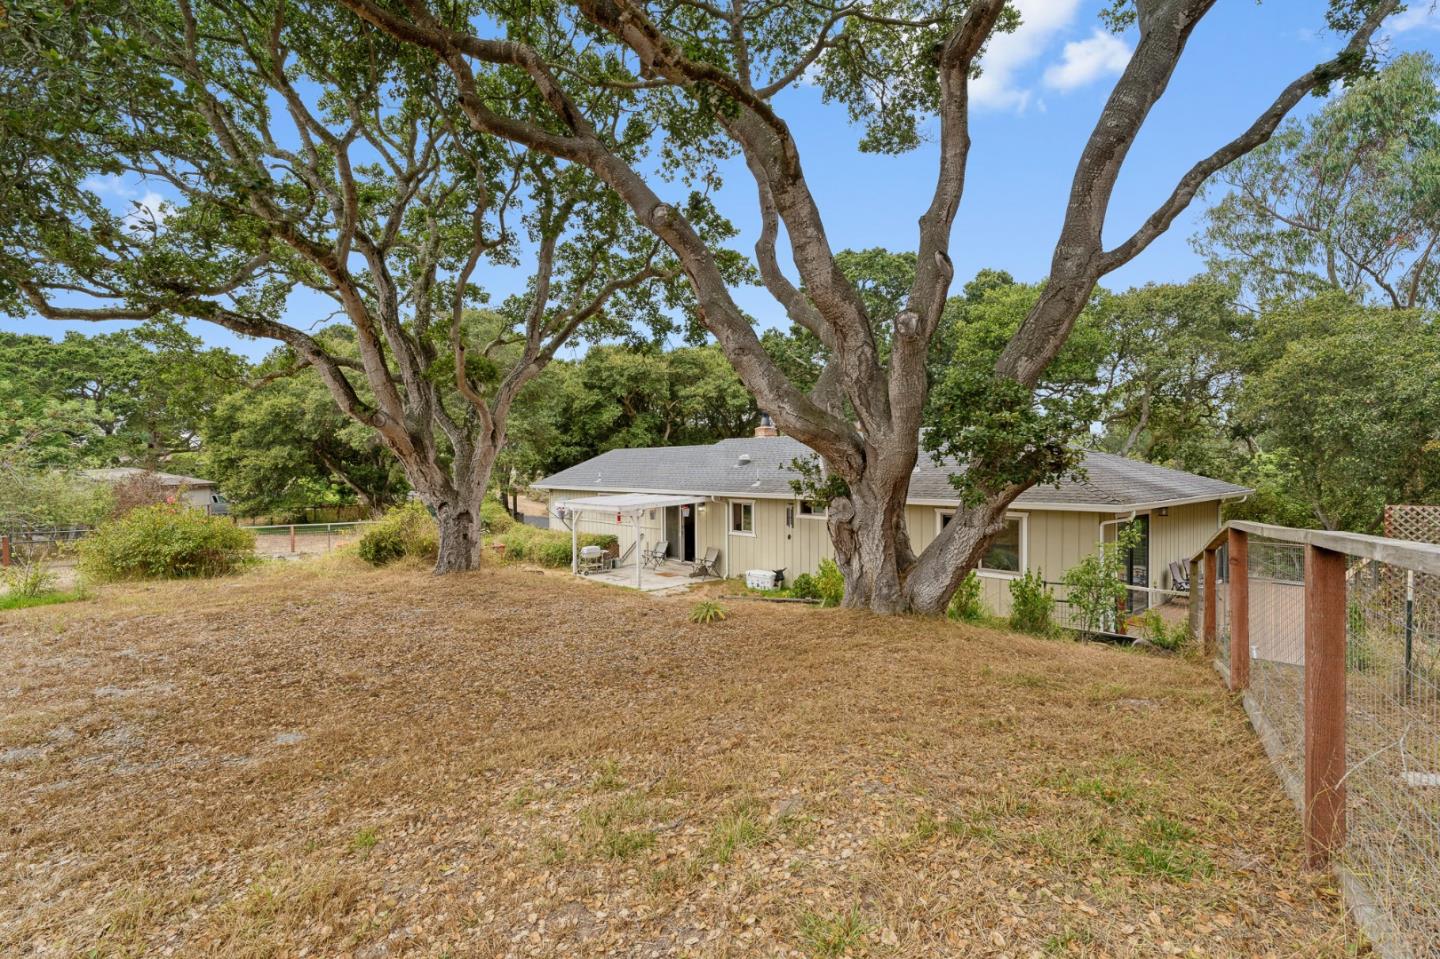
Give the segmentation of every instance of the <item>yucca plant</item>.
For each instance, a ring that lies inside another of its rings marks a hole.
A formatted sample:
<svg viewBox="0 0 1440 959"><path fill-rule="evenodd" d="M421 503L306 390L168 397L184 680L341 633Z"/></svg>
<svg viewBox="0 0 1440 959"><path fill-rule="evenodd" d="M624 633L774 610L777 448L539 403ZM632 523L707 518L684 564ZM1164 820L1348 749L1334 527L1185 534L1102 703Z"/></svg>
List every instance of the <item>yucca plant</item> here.
<svg viewBox="0 0 1440 959"><path fill-rule="evenodd" d="M690 612L689 619L692 623L707 624L725 620L727 615L724 609L718 602L711 600L705 600L696 604Z"/></svg>

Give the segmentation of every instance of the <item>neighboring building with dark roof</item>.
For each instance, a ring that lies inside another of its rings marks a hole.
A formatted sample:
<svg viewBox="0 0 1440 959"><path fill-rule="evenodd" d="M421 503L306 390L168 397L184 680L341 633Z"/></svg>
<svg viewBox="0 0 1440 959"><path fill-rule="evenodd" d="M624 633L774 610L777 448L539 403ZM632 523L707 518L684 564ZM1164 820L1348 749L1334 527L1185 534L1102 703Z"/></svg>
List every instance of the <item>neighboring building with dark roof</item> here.
<svg viewBox="0 0 1440 959"><path fill-rule="evenodd" d="M207 479L158 471L149 471L134 467L114 467L83 470L80 475L93 481L113 486L136 476L149 474L165 489L174 491L174 496L188 505L215 515L224 515L228 513L229 503L219 491L216 483Z"/></svg>
<svg viewBox="0 0 1440 959"><path fill-rule="evenodd" d="M630 521L619 522L591 514L565 515L564 502L605 494L636 493L693 496L702 503L652 510L640 523L641 548L650 549L663 542L671 556L687 561L713 545L722 551L722 567L732 576L750 569L787 569L787 577L814 571L821 559L834 556L822 510L798 499L790 482L799 476L791 464L798 458L814 458L812 450L790 437L759 435L701 446L618 449L609 451L533 484L550 495L552 528L568 528L573 518L584 532L617 533L624 551L635 537ZM998 536L980 566L987 604L999 614L1008 608L1007 580L1029 568L1053 581L1115 533L1120 523L1133 518L1141 522L1145 537L1127 563L1131 585L1160 589L1171 586L1168 565L1199 550L1219 528L1221 504L1252 492L1236 485L1111 454L1087 452L1079 477L1029 489L1012 504L1007 530ZM920 551L935 537L959 502L949 478L956 468L922 454L911 483L906 518L913 549Z"/></svg>

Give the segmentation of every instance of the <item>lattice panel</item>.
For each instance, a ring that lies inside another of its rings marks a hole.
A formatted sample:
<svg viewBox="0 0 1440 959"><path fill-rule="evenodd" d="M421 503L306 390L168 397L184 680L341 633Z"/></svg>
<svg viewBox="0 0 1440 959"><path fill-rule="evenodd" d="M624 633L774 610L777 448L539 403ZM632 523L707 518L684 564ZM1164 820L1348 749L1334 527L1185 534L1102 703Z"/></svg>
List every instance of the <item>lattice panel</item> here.
<svg viewBox="0 0 1440 959"><path fill-rule="evenodd" d="M1390 505L1385 508L1384 517L1384 530L1387 537L1419 542L1440 544L1440 506L1432 505Z"/></svg>

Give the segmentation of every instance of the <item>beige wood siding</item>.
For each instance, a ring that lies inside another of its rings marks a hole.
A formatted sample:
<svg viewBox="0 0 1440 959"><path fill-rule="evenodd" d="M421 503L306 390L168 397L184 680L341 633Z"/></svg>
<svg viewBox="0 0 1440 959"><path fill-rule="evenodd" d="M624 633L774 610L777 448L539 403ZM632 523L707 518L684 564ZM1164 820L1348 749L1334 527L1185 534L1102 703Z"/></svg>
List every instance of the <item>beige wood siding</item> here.
<svg viewBox="0 0 1440 959"><path fill-rule="evenodd" d="M1151 513L1151 558L1150 586L1154 588L1173 588L1167 568L1170 562L1176 560L1186 561L1205 545L1220 527L1220 503L1213 501L1168 508L1168 515L1161 516L1158 510Z"/></svg>
<svg viewBox="0 0 1440 959"><path fill-rule="evenodd" d="M731 577L743 576L747 569L786 569L789 580L802 573L815 573L821 560L835 555L824 519L800 516L796 500L754 499L754 536L730 533L730 506L735 497L712 501L699 508L696 526L696 555L701 557L710 545L721 549L721 568ZM1014 510L1027 517L1024 548L1027 568L1039 571L1047 581L1058 582L1068 569L1099 546L1103 522L1115 519L1114 514L1072 511ZM1219 528L1219 503L1211 502L1170 508L1167 516L1151 515L1151 587L1170 587L1167 562L1192 556ZM931 543L939 530L935 507L911 505L905 511L912 548L918 553ZM982 572L982 596L988 608L997 615L1008 615L1010 604L1008 575ZM580 531L617 535L623 552L634 538L630 520L616 524L614 516L586 515L580 522ZM642 516L642 536L647 547L664 537L664 510L657 510ZM596 495L593 491L555 491L551 491L550 502ZM551 528L566 528L552 513Z"/></svg>

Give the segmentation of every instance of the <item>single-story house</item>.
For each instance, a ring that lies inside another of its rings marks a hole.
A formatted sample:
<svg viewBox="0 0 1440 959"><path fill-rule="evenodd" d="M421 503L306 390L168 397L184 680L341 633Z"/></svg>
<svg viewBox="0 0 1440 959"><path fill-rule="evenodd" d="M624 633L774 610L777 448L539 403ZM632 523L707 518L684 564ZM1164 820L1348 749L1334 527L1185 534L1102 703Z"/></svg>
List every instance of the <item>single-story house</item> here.
<svg viewBox="0 0 1440 959"><path fill-rule="evenodd" d="M551 528L618 535L621 554L628 552L639 533L641 550L652 550L664 541L672 558L687 562L714 546L721 551L721 571L735 577L751 569L785 569L787 578L815 570L822 559L834 557L823 508L798 498L790 482L798 477L791 462L815 455L809 448L762 425L756 436L697 446L614 449L532 484L549 495ZM1083 477L1031 488L1017 498L1008 514L1008 527L997 536L979 565L985 603L1001 615L1009 610L1008 580L1032 569L1053 582L1131 519L1141 523L1142 541L1127 559L1127 579L1133 586L1170 589L1169 562L1189 559L1220 528L1222 503L1247 496L1252 490L1217 480L1110 454L1089 451L1084 458ZM935 462L922 452L910 487L906 518L913 549L920 552L937 535L959 503L949 478L955 467ZM564 506L607 494L648 494L667 498L654 508L611 514Z"/></svg>
<svg viewBox="0 0 1440 959"><path fill-rule="evenodd" d="M148 471L133 466L85 470L81 473L85 478L113 486L136 476L150 473L167 492L172 492L180 501L191 507L204 510L213 515L227 515L229 510L228 500L221 494L215 482L201 478L156 471Z"/></svg>

